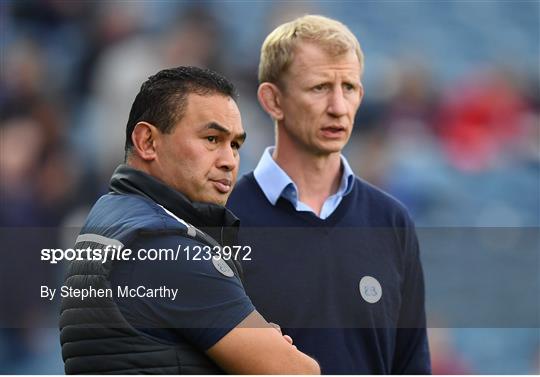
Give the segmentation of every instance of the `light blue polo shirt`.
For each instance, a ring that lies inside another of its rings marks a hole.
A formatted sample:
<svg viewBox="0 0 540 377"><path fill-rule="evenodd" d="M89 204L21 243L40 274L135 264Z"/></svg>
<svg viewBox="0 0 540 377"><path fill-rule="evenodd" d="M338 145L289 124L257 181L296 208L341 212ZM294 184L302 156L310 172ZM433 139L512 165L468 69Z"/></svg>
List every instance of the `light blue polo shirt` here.
<svg viewBox="0 0 540 377"><path fill-rule="evenodd" d="M254 171L254 177L261 188L266 197L272 205L275 205L279 198L282 197L292 203L296 211L308 211L317 215L312 208L298 199L298 190L296 185L283 169L273 160L272 155L275 147L268 147L265 150L257 166ZM333 213L340 203L343 197L351 192L354 182L354 174L345 157L341 154L341 160L343 168L343 174L337 192L327 198L322 207L319 218L325 219Z"/></svg>

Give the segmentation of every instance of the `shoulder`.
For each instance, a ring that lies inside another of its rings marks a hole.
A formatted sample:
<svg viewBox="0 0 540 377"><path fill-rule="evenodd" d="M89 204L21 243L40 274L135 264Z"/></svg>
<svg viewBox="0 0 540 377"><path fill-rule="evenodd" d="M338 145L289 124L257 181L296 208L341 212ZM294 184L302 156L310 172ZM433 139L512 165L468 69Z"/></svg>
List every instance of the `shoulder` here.
<svg viewBox="0 0 540 377"><path fill-rule="evenodd" d="M409 211L403 203L393 196L380 188L368 182L357 176L355 176L355 183L353 191L357 204L361 203L362 206L367 206L371 215L376 218L390 220L394 225L409 226L413 224Z"/></svg>
<svg viewBox="0 0 540 377"><path fill-rule="evenodd" d="M83 230L101 234L106 234L110 237L127 240L135 234L145 231L179 231L187 234L189 225L161 206L149 199L139 195L129 195L110 193L101 197L95 204L91 210L84 226Z"/></svg>

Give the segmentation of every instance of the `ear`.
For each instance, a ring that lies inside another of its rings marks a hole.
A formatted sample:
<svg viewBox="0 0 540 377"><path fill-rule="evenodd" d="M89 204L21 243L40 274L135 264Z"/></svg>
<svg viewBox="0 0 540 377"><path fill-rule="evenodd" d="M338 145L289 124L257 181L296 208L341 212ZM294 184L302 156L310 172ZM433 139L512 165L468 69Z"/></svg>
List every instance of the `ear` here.
<svg viewBox="0 0 540 377"><path fill-rule="evenodd" d="M133 131L131 137L134 148L134 153L144 161L151 161L155 159L156 155L155 144L156 136L159 131L156 127L149 123L145 122L138 122L135 127Z"/></svg>
<svg viewBox="0 0 540 377"><path fill-rule="evenodd" d="M257 95L259 102L263 108L274 120L278 121L283 119L283 111L281 105L281 90L274 84L266 82L260 84L257 93Z"/></svg>

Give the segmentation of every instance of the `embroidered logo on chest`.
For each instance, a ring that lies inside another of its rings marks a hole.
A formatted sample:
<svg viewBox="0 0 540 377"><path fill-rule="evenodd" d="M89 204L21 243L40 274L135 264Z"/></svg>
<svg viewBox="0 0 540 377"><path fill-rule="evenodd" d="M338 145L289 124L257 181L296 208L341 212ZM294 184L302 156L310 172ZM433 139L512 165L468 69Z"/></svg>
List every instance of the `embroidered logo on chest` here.
<svg viewBox="0 0 540 377"><path fill-rule="evenodd" d="M374 278L370 276L364 276L359 283L359 290L362 297L365 301L372 304L377 302L381 299L382 295L382 288L379 282Z"/></svg>

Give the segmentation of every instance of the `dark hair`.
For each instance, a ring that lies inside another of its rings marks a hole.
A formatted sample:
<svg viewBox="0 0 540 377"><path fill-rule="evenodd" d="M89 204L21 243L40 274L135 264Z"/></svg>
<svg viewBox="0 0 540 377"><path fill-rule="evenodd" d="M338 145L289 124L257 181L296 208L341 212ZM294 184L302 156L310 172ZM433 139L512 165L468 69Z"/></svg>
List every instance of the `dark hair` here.
<svg viewBox="0 0 540 377"><path fill-rule="evenodd" d="M211 70L194 67L187 67L182 66L175 68L165 69L150 77L143 84L132 105L126 127L125 158L127 158L133 147L131 136L136 124L141 121L145 121L153 125L163 133L170 133L184 115L187 102L187 96L192 93L201 95L220 94L231 97L236 101L237 95L234 85L221 75Z"/></svg>

